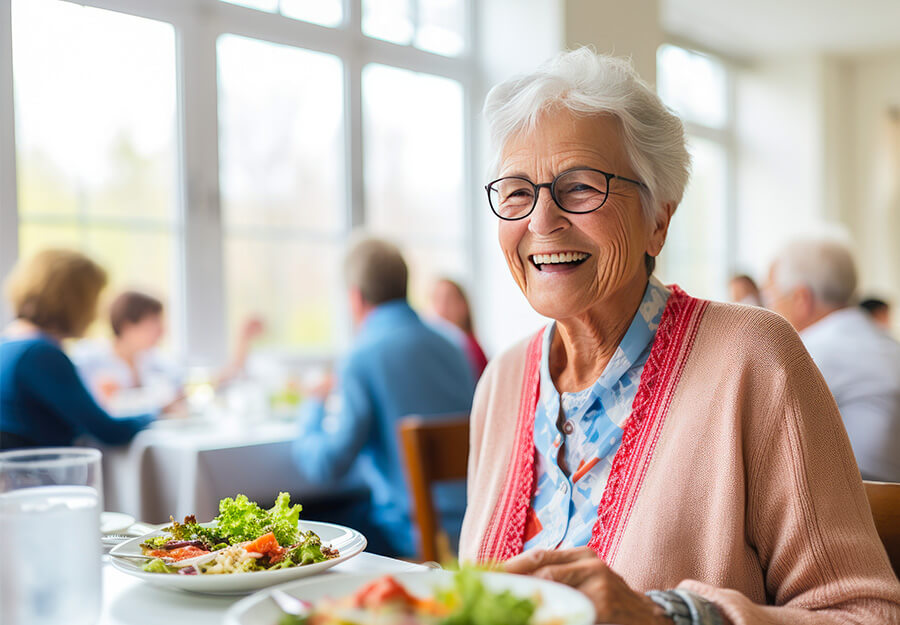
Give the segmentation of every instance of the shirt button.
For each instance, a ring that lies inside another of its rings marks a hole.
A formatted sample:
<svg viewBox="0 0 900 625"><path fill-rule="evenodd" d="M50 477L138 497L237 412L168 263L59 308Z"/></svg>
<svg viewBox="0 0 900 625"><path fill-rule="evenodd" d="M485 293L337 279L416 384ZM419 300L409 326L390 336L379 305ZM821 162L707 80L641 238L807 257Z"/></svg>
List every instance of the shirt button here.
<svg viewBox="0 0 900 625"><path fill-rule="evenodd" d="M568 486L567 482L561 482L559 486L559 489L561 493L566 494L568 490Z"/></svg>
<svg viewBox="0 0 900 625"><path fill-rule="evenodd" d="M575 428L572 420L566 420L563 425L563 432L567 435L571 435L574 431Z"/></svg>

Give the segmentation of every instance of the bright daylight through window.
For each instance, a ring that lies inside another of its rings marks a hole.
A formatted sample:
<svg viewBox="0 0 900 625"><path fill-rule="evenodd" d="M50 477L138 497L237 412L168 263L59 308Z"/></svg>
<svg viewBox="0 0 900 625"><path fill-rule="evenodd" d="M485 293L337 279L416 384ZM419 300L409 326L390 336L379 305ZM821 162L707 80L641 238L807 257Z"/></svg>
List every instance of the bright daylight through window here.
<svg viewBox="0 0 900 625"><path fill-rule="evenodd" d="M733 269L733 246L729 245L733 220L733 137L729 77L726 67L715 58L670 45L660 46L657 56L658 88L661 98L684 120L688 136L688 147L693 161L692 174L682 202L671 224L660 264L660 272L667 282L675 282L698 297L724 298L723 290Z"/></svg>
<svg viewBox="0 0 900 625"><path fill-rule="evenodd" d="M410 259L413 302L423 304L430 280L445 273L465 281L470 269L466 245L470 211L465 162L472 58L468 53L466 0L315 0L198 0L192 2L133 0L116 11L60 0L12 0L18 205L0 208L17 213L20 258L49 246L70 246L89 253L111 271L110 295L130 286L163 298L170 317L172 347L199 361L223 357L243 321L255 313L266 317L267 331L258 344L261 348L315 355L333 353L349 333L340 262L349 232L359 226L396 239Z"/></svg>
<svg viewBox="0 0 900 625"><path fill-rule="evenodd" d="M127 287L142 288L165 297L175 307L179 306L178 278L180 223L177 207L176 89L175 36L170 24L53 0L18 0L13 3L13 30L20 256L27 257L48 246L69 246L88 252L110 270L112 292Z"/></svg>

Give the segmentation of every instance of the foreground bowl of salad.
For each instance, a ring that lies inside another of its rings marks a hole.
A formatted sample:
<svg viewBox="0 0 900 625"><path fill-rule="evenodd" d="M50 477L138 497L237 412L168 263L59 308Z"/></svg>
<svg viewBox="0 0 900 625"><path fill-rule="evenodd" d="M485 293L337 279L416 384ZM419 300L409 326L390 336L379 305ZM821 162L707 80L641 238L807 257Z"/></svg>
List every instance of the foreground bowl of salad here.
<svg viewBox="0 0 900 625"><path fill-rule="evenodd" d="M297 581L255 594L235 604L226 615L226 625L593 625L595 613L592 604L583 594L566 586L534 577L468 570L456 572L430 570L389 575L377 574L345 575ZM286 605L285 594L308 605L301 615L288 614L279 606Z"/></svg>
<svg viewBox="0 0 900 625"><path fill-rule="evenodd" d="M272 508L264 509L243 495L224 499L219 503L219 515L210 522L198 523L192 515L156 531L128 541L110 551L113 567L155 585L182 590L218 594L245 593L272 585L319 573L362 552L366 545L366 538L356 530L333 524L299 520L300 504L291 505L288 494L280 493Z"/></svg>

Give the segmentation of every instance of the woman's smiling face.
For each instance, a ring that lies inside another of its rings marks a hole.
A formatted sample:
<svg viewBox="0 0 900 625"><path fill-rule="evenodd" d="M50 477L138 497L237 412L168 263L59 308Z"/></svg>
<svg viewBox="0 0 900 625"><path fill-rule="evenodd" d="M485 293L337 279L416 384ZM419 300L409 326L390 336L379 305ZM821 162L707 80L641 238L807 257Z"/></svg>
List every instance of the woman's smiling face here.
<svg viewBox="0 0 900 625"><path fill-rule="evenodd" d="M592 213L574 214L561 211L546 188L540 189L537 205L529 216L518 221L499 221L500 245L514 278L534 309L542 315L555 319L565 319L581 315L631 288L642 288L647 278L643 254L657 255L664 241L668 218L661 224L648 223L642 209L638 185L614 178L609 184L609 195L602 207ZM608 115L578 116L561 107L540 114L534 129L513 135L503 148L498 177L521 176L535 183L551 182L559 173L578 167L592 168L637 180L621 141L619 121Z"/></svg>

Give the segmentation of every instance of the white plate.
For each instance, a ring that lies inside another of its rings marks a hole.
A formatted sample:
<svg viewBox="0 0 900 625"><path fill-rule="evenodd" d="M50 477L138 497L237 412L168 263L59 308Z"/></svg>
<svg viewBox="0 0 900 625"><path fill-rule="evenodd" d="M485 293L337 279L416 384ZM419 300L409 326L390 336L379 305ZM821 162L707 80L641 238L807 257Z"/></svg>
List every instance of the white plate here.
<svg viewBox="0 0 900 625"><path fill-rule="evenodd" d="M591 602L581 593L569 587L534 577L497 573L483 573L484 584L493 591L508 590L518 597L530 597L540 593L542 603L531 621L539 624L552 619L567 625L593 625L595 613ZM384 575L384 573L344 575L335 574L308 580L301 580L280 586L279 590L304 600L314 602L323 598L339 598L351 594L364 585ZM276 625L283 614L271 597L267 589L235 603L226 614L225 625ZM391 575L413 594L421 597L432 596L436 588L446 588L452 584L453 572L432 569L432 571L399 573Z"/></svg>
<svg viewBox="0 0 900 625"><path fill-rule="evenodd" d="M299 528L303 531L313 530L321 539L323 543L339 550L339 557L317 563L270 571L261 571L216 575L191 575L148 573L141 570L141 564L134 561L111 558L112 565L118 569L154 585L187 591L214 594L243 594L292 580L317 574L364 551L367 542L364 536L355 530L338 525L320 522L300 521ZM109 555L141 555L140 543L151 537L162 535L163 531L156 531L115 546Z"/></svg>
<svg viewBox="0 0 900 625"><path fill-rule="evenodd" d="M129 515L123 513L109 512L102 512L100 516L101 534L119 533L123 532L132 526L135 522L135 518Z"/></svg>

